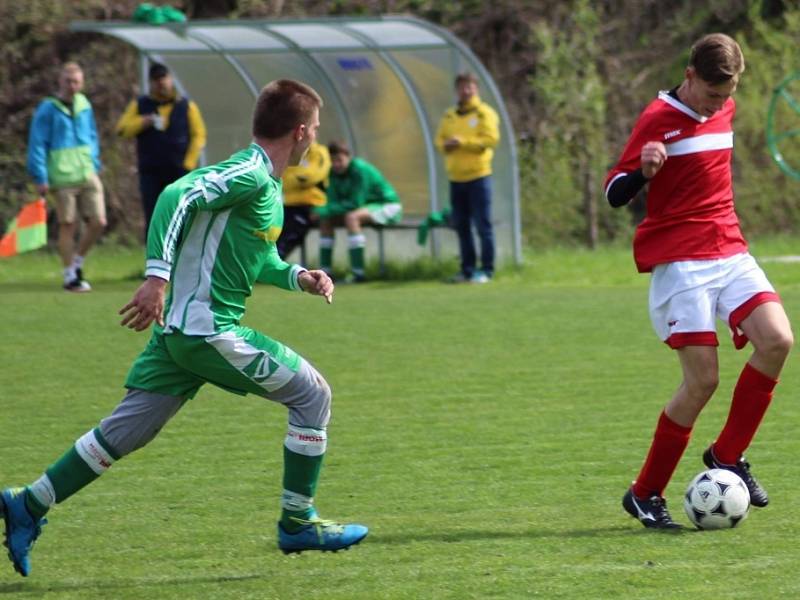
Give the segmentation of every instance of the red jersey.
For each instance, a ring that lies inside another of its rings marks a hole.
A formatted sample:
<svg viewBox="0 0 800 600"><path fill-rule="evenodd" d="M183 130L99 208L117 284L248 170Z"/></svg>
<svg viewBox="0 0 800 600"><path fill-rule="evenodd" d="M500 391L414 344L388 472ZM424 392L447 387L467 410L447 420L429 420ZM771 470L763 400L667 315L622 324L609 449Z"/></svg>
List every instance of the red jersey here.
<svg viewBox="0 0 800 600"><path fill-rule="evenodd" d="M643 111L636 124L618 163L608 174L605 181L606 194L615 180L631 173L641 167L640 154L644 144L651 141L660 141L665 145L668 157L661 169L649 182L646 217L637 227L634 240L634 258L639 272L648 272L658 264L687 260L701 260L721 258L747 251L747 244L742 234L734 207L731 166L733 142L732 120L735 113L735 103L730 97L719 110L710 117L702 116L663 90Z"/></svg>

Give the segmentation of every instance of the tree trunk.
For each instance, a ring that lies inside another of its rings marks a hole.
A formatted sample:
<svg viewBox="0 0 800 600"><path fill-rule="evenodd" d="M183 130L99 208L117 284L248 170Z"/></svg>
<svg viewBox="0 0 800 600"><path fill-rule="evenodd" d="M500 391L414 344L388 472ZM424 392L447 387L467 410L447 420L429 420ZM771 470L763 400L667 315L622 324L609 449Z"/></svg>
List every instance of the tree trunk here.
<svg viewBox="0 0 800 600"><path fill-rule="evenodd" d="M581 165L583 185L583 201L584 213L586 221L586 241L589 248L595 250L598 244L598 218L596 192L594 178L589 160L581 160Z"/></svg>

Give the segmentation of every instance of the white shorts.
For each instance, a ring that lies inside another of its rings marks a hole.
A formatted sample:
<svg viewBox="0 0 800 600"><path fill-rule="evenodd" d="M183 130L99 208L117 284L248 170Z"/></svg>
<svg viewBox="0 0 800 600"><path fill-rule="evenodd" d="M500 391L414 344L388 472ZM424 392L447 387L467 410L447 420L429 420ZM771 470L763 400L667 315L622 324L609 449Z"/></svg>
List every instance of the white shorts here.
<svg viewBox="0 0 800 600"><path fill-rule="evenodd" d="M726 322L730 328L736 349L744 347L748 340L738 326L758 305L768 302L780 302L780 298L755 260L748 252L721 259L674 262L655 266L652 273L649 297L650 315L653 326L660 339L674 349L689 346L718 346L716 331L716 316Z"/></svg>

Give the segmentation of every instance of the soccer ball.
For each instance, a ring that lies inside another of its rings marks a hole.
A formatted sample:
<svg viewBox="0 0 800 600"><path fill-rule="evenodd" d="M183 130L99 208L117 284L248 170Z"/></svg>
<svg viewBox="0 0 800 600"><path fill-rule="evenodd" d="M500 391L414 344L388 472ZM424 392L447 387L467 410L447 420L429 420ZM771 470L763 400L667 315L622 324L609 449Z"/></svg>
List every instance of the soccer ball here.
<svg viewBox="0 0 800 600"><path fill-rule="evenodd" d="M699 473L690 483L685 493L684 508L687 515L697 528L704 530L730 528L736 527L747 516L750 505L750 497L748 489L742 479L736 474L724 469L711 469Z"/></svg>

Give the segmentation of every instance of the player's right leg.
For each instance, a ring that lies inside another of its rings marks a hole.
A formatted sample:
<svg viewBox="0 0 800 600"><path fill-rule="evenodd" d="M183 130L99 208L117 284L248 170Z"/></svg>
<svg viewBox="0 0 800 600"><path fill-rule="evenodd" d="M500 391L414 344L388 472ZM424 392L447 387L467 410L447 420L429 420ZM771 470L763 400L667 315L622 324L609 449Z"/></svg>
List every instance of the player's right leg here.
<svg viewBox="0 0 800 600"><path fill-rule="evenodd" d="M8 555L16 571L26 577L30 572L30 551L46 522L45 515L54 504L63 502L98 478L117 460L142 447L152 440L166 423L179 409L187 397L191 397L202 382L194 376L184 373L171 361L158 340L158 336L154 335L147 347L134 364L126 382L128 392L115 410L96 427L84 434L69 448L34 482L23 488L5 488L0 496L5 526L5 543L8 549ZM146 391L137 386L160 387L168 393Z"/></svg>
<svg viewBox="0 0 800 600"><path fill-rule="evenodd" d="M661 265L654 270L650 290L650 316L658 337L678 352L683 374L683 381L660 416L646 459L636 479L623 498L623 508L648 528L677 528L666 508L664 492L689 442L695 420L716 389L718 382L717 338L714 331L715 317L714 309L715 297L702 285L694 285L695 280L684 275L687 264L674 263Z"/></svg>
<svg viewBox="0 0 800 600"><path fill-rule="evenodd" d="M110 416L102 420L99 425L82 436L35 481L26 487L8 488L2 491L0 506L5 521L5 541L10 559L16 571L26 577L30 572L29 554L46 521L45 515L54 504L63 502L98 478L110 468L114 462L148 443L182 405L184 398L131 389Z"/></svg>

